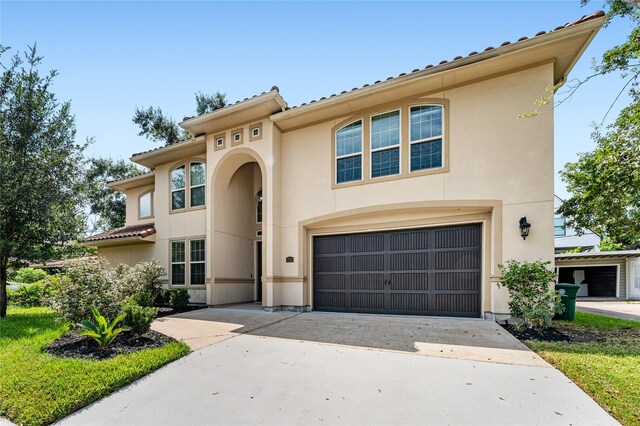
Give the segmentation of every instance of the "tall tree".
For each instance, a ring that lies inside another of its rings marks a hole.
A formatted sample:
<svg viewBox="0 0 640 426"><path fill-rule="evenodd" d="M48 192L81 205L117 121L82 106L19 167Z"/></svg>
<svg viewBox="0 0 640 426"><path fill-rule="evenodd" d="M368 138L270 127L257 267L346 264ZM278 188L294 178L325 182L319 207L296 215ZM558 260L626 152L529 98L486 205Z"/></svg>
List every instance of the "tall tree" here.
<svg viewBox="0 0 640 426"><path fill-rule="evenodd" d="M567 220L568 225L576 228L579 233L588 228L602 235L606 243L603 248L613 248L632 244L640 239L640 95L637 78L640 73L640 18L638 1L629 0L606 0L608 7L607 24L616 17L629 20L634 27L624 42L606 51L600 61L594 66L595 76L616 72L626 81L622 91L628 91L631 99L630 105L622 109L615 121L604 129L596 126L591 136L596 146L594 151L580 154L576 162L568 163L560 173L571 195L558 210ZM578 82L577 87L584 82Z"/></svg>
<svg viewBox="0 0 640 426"><path fill-rule="evenodd" d="M121 192L108 188L106 184L110 181L128 178L139 174L144 171L135 165L121 160L116 160L109 158L94 158L90 160L88 169L86 173L85 179L87 199L91 215L96 215L96 219L93 228L90 232L101 230L111 229L124 226L126 214L126 198Z"/></svg>
<svg viewBox="0 0 640 426"><path fill-rule="evenodd" d="M0 62L2 69L0 84L0 319L6 315L6 293L7 267L10 259L37 261L49 260L57 247L77 238L85 226L82 211L82 187L85 144L75 143L76 130L74 116L70 113L70 102L60 103L49 89L57 72L52 70L43 76L38 69L43 59L37 55L35 45L22 55L17 54L4 63L8 48L0 46Z"/></svg>
<svg viewBox="0 0 640 426"><path fill-rule="evenodd" d="M182 129L174 119L163 113L162 109L158 107L150 107L146 108L136 108L132 121L140 127L139 136L143 136L155 142L165 143L167 145L189 138L191 135ZM201 115L224 107L228 105L225 94L218 91L211 95L200 92L195 94L196 104L196 114Z"/></svg>

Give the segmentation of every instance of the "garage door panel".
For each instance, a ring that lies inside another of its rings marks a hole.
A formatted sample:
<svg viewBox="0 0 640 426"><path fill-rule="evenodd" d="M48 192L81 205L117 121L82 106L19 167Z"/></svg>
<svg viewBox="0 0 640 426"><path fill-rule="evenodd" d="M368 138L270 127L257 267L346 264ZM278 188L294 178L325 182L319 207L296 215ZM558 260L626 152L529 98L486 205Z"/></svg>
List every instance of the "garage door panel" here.
<svg viewBox="0 0 640 426"><path fill-rule="evenodd" d="M341 272L346 270L346 264L345 257L317 257L314 261L314 270L319 273L326 272Z"/></svg>
<svg viewBox="0 0 640 426"><path fill-rule="evenodd" d="M324 310L328 308L332 308L338 310L343 310L348 308L347 301L347 293L331 292L317 292L314 296L317 310Z"/></svg>
<svg viewBox="0 0 640 426"><path fill-rule="evenodd" d="M453 227L431 228L334 236L319 236L314 238L314 308L318 310L423 315L437 315L479 317L481 294L481 226L476 224Z"/></svg>
<svg viewBox="0 0 640 426"><path fill-rule="evenodd" d="M385 275L381 273L377 274L354 274L350 275L351 280L350 285L350 290L368 290L366 289L383 291L385 284Z"/></svg>
<svg viewBox="0 0 640 426"><path fill-rule="evenodd" d="M389 309L393 311L401 311L426 312L430 311L429 306L429 300L431 296L424 294L398 293L390 295Z"/></svg>
<svg viewBox="0 0 640 426"><path fill-rule="evenodd" d="M384 311L385 307L384 302L384 293L368 293L352 292L350 295L350 306L352 309L367 310L373 310Z"/></svg>
<svg viewBox="0 0 640 426"><path fill-rule="evenodd" d="M327 254L333 254L344 253L346 250L346 238L342 236L331 236L329 237L324 237L321 239L317 239L314 244L314 252L316 255Z"/></svg>
<svg viewBox="0 0 640 426"><path fill-rule="evenodd" d="M369 252L384 251L384 235L380 234L365 234L363 235L352 236L350 239L350 243L351 252L355 253L364 252Z"/></svg>
<svg viewBox="0 0 640 426"><path fill-rule="evenodd" d="M468 250L442 251L434 253L434 268L437 270L478 270L480 267L481 259L478 249L470 249Z"/></svg>
<svg viewBox="0 0 640 426"><path fill-rule="evenodd" d="M480 288L480 275L476 272L439 272L432 275L434 284L433 289L437 291L441 290L458 291L475 291Z"/></svg>
<svg viewBox="0 0 640 426"><path fill-rule="evenodd" d="M384 270L384 255L381 254L377 255L354 255L350 257L350 265L351 271L380 271Z"/></svg>
<svg viewBox="0 0 640 426"><path fill-rule="evenodd" d="M482 234L480 228L466 228L462 229L457 227L455 228L441 229L434 231L434 248L450 248L471 247L480 246Z"/></svg>
<svg viewBox="0 0 640 426"><path fill-rule="evenodd" d="M397 290L412 291L429 291L429 273L391 273L389 282L390 290L393 291Z"/></svg>
<svg viewBox="0 0 640 426"><path fill-rule="evenodd" d="M450 312L469 313L473 313L477 312L479 303L479 296L472 294L437 294L433 296L434 306L433 308L435 312L444 313Z"/></svg>
<svg viewBox="0 0 640 426"><path fill-rule="evenodd" d="M411 232L396 232L390 234L390 251L416 250L423 250L429 248L429 234L423 230L419 230Z"/></svg>
<svg viewBox="0 0 640 426"><path fill-rule="evenodd" d="M347 283L349 276L341 274L337 274L335 275L318 275L314 280L314 287L318 290L333 290L338 289L343 290L347 288Z"/></svg>
<svg viewBox="0 0 640 426"><path fill-rule="evenodd" d="M421 252L419 253L410 253L390 254L390 270L395 271L429 270L429 252Z"/></svg>

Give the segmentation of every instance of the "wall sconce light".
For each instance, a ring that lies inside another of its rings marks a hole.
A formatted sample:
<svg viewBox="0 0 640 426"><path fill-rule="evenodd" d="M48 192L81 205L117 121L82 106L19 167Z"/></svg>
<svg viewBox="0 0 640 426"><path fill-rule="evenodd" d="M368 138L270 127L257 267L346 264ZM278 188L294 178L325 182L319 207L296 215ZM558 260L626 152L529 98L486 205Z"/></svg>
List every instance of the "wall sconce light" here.
<svg viewBox="0 0 640 426"><path fill-rule="evenodd" d="M527 221L526 217L522 217L521 219L520 217L519 223L520 233L524 241L525 240L529 234L530 228L531 228L531 224L527 222Z"/></svg>

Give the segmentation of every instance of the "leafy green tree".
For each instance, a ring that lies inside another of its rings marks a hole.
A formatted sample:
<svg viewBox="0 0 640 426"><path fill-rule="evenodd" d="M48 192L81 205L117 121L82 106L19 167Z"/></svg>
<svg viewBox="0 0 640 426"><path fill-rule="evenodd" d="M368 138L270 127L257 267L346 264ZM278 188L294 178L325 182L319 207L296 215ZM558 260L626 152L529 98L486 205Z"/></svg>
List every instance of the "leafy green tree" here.
<svg viewBox="0 0 640 426"><path fill-rule="evenodd" d="M597 147L591 152L579 154L577 162L568 163L560 173L571 195L561 206L558 212L567 218L567 225L575 228L579 233L588 228L592 229L607 241L603 248L613 249L632 244L640 239L640 95L637 78L640 73L640 23L639 2L630 0L606 0L609 10L607 14L607 24L617 17L629 20L634 27L625 42L606 51L599 63L594 66L595 76L616 72L626 81L622 91L628 91L631 98L630 105L621 110L616 120L604 129L596 127L591 136ZM575 85L573 90L584 82Z"/></svg>
<svg viewBox="0 0 640 426"><path fill-rule="evenodd" d="M6 316L6 286L8 261L16 259L34 261L42 261L50 259L56 247L78 238L84 226L82 190L83 172L85 161L83 155L86 145L75 143L76 131L74 117L71 113L69 102L60 103L50 89L57 72L52 70L43 76L38 69L42 61L33 45L22 55L16 54L5 63L7 47L0 47L0 63L2 67L0 78L0 318Z"/></svg>
<svg viewBox="0 0 640 426"><path fill-rule="evenodd" d="M136 108L132 121L140 127L139 136L143 136L155 142L160 142L169 145L181 140L189 138L190 134L182 129L174 119L163 113L162 109L158 107L150 107L146 108ZM210 95L199 92L195 94L196 102L196 112L198 116L224 107L228 105L225 94L218 92Z"/></svg>
<svg viewBox="0 0 640 426"><path fill-rule="evenodd" d="M93 231L111 229L124 226L126 214L126 199L123 193L107 187L108 181L123 179L137 175L143 172L142 169L131 163L120 160L116 160L109 158L92 158L85 176L86 192L90 213L97 216Z"/></svg>
<svg viewBox="0 0 640 426"><path fill-rule="evenodd" d="M218 91L211 95L205 94L199 91L199 92L195 94L196 102L196 115L202 115L211 112L224 107L227 105L226 95Z"/></svg>

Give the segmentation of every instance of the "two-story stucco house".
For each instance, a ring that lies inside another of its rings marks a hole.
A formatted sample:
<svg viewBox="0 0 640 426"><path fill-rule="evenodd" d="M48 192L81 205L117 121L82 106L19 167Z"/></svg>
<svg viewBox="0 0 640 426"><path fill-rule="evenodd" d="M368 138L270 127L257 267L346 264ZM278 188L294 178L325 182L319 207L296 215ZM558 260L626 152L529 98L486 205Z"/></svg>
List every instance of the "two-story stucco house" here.
<svg viewBox="0 0 640 426"><path fill-rule="evenodd" d="M189 289L192 301L212 305L259 301L264 308L480 317L508 312L506 290L497 288L498 265L509 259L554 261L553 110L525 120L517 117L534 109L534 100L548 95L546 88L561 84L604 22L601 11L558 28L446 61L291 108L276 89L180 123L194 138L132 156L131 160L152 170L145 174L109 184L127 195L126 226L88 238L112 264L158 259L168 270L167 287ZM529 236L523 239L518 225L523 216L531 225Z"/></svg>

